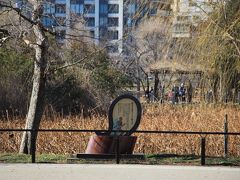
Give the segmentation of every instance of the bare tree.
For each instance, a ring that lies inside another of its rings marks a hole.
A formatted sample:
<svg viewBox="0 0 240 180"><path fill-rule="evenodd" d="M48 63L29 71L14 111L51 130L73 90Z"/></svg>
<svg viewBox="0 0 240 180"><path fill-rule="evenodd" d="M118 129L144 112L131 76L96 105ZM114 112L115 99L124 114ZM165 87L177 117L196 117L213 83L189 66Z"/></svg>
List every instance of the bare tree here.
<svg viewBox="0 0 240 180"><path fill-rule="evenodd" d="M34 49L35 53L34 64L33 78L31 98L30 100L28 112L26 118L25 128L30 130L34 130L35 133L29 132L31 131L25 132L24 131L21 143L19 152L28 154L31 153L31 148L33 145L31 140L37 138L37 131L39 128L44 108L44 100L46 80L47 75L48 55L49 41L47 36L47 32L53 35L57 35L58 34L46 28L42 25L41 18L43 15L43 5L44 1L34 0L25 1L28 5L29 9L25 7L23 9L16 7L14 1L10 1L0 0L0 16L1 20L0 25L0 44L4 43L7 39L12 38L25 42L28 47Z"/></svg>
<svg viewBox="0 0 240 180"><path fill-rule="evenodd" d="M31 18L22 13L20 9L13 6L13 2L4 3L0 4L5 8L5 13L7 13L9 19L12 19L11 15L18 15L18 22L11 24L15 26L21 27L21 21L24 21L28 26L30 28L28 32L26 31L21 32L22 40L31 48L35 49L34 69L33 76L33 82L31 98L27 115L25 128L30 129L37 130L39 127L43 112L44 105L44 95L46 79L46 70L48 58L48 54L49 42L46 33L48 30L44 28L41 22L41 17L43 13L43 1L32 0L27 2L32 6ZM21 143L19 153L25 153L29 154L31 151L31 138L36 139L38 133L24 132ZM31 32L31 29L34 35L32 39L28 38L23 34Z"/></svg>
<svg viewBox="0 0 240 180"><path fill-rule="evenodd" d="M46 78L46 73L45 75L46 70L48 57L47 58L47 53L49 45L48 39L42 27L41 19L40 19L43 12L43 5L41 1L33 0L29 2L33 5L32 20L35 24L33 24L33 30L35 37L35 42L24 40L28 45L35 50L35 58L34 65L33 82L32 93L28 112L26 122L25 129L32 129L37 130L39 127L43 112L44 105L44 97ZM30 153L32 144L31 143L31 138L36 139L38 133L24 132L20 148L20 153ZM30 137L34 135L36 137Z"/></svg>
<svg viewBox="0 0 240 180"><path fill-rule="evenodd" d="M149 69L151 65L159 61L169 58L169 51L172 41L170 34L171 22L169 17L156 16L149 18L144 18L137 28L133 30L131 34L132 41L127 44L129 51L129 60L127 64L126 68L134 67L136 72L135 74L137 82L137 91L140 91L140 84L142 83L144 91L149 91ZM158 97L158 82L159 84L158 74L154 74L156 79L155 84L155 96ZM144 87L143 79L147 79L147 88Z"/></svg>

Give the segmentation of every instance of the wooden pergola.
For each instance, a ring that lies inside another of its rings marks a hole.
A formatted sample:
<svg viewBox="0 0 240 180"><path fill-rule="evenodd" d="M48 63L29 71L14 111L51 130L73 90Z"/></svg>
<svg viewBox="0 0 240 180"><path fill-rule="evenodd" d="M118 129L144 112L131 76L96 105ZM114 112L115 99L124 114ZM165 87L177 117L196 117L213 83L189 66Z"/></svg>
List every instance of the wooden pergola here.
<svg viewBox="0 0 240 180"><path fill-rule="evenodd" d="M192 75L196 74L201 75L204 73L203 67L199 66L201 65L187 64L182 62L162 60L163 61L159 61L150 66L150 73L156 74L194 74Z"/></svg>
<svg viewBox="0 0 240 180"><path fill-rule="evenodd" d="M158 97L158 87L160 82L159 75L168 76L187 76L189 80L189 76L198 76L200 80L205 71L206 72L202 66L195 64L188 64L181 61L167 60L161 60L151 65L149 68L150 73L154 75L155 79L154 84L155 93L155 97Z"/></svg>

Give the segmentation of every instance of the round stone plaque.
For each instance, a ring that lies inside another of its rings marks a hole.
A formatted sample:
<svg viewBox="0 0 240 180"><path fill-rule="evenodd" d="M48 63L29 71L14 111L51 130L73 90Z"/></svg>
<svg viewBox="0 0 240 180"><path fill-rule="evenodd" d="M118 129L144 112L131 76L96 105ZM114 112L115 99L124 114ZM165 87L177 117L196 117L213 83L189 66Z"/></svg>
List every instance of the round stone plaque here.
<svg viewBox="0 0 240 180"><path fill-rule="evenodd" d="M141 105L137 98L131 95L127 94L118 97L113 101L109 109L109 116L108 114L109 122L109 131L111 135L126 135L128 136L132 134L138 127L140 123L141 115L142 110ZM128 131L126 132L115 132L116 131Z"/></svg>

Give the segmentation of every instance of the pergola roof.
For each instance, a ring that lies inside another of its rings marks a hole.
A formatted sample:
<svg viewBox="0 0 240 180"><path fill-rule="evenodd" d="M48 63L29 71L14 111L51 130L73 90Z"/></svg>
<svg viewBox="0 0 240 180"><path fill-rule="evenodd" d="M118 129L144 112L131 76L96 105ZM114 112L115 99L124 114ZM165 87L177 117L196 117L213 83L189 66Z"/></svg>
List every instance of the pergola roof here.
<svg viewBox="0 0 240 180"><path fill-rule="evenodd" d="M200 65L188 64L178 61L166 60L162 60L155 63L150 66L150 72L154 73L156 72L164 74L201 74L204 72L202 67Z"/></svg>

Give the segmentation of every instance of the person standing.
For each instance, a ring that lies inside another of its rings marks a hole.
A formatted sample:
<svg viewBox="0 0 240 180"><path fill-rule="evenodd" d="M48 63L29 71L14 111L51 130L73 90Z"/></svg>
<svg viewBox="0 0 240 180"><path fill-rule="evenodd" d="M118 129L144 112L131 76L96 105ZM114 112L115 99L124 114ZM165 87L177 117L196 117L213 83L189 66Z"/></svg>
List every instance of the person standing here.
<svg viewBox="0 0 240 180"><path fill-rule="evenodd" d="M172 102L173 104L177 104L178 102L179 89L174 83L172 90Z"/></svg>
<svg viewBox="0 0 240 180"><path fill-rule="evenodd" d="M187 88L187 94L186 92L187 98L187 102L190 103L192 102L192 98L193 88L191 82L189 82L189 84Z"/></svg>
<svg viewBox="0 0 240 180"><path fill-rule="evenodd" d="M159 93L160 91L160 103L163 103L164 101L165 85L164 84L160 84Z"/></svg>
<svg viewBox="0 0 240 180"><path fill-rule="evenodd" d="M154 102L154 90L152 86L151 89L149 93L150 98L150 102Z"/></svg>
<svg viewBox="0 0 240 180"><path fill-rule="evenodd" d="M185 102L185 91L186 91L183 83L182 82L179 88L179 97L181 98L181 102Z"/></svg>

